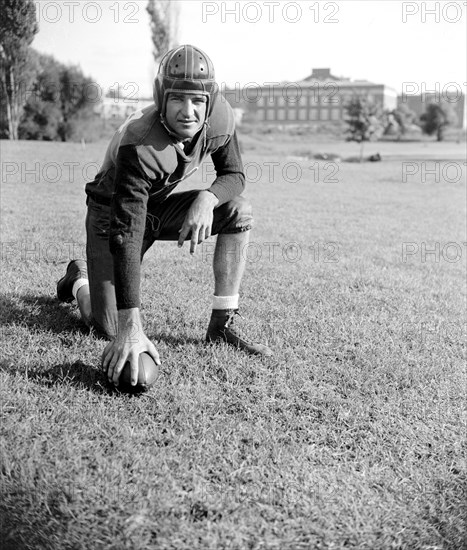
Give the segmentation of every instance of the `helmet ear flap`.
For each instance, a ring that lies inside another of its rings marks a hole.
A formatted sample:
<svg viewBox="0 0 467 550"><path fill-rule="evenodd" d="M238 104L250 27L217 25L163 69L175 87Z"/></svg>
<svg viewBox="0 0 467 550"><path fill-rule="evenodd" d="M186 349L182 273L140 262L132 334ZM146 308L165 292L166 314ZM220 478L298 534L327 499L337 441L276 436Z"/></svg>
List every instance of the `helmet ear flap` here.
<svg viewBox="0 0 467 550"><path fill-rule="evenodd" d="M153 91L153 96L156 110L163 114L165 113L165 109L166 99L168 94L168 90L165 82L163 77L159 74L154 80Z"/></svg>
<svg viewBox="0 0 467 550"><path fill-rule="evenodd" d="M159 105L159 94L158 77L156 77L153 84L153 97L155 105L157 110L159 110L160 106Z"/></svg>
<svg viewBox="0 0 467 550"><path fill-rule="evenodd" d="M218 84L216 83L218 82L214 82L212 86L212 88L209 95L209 106L207 116L208 117L210 116L213 110L215 104L218 98L219 93L220 89Z"/></svg>

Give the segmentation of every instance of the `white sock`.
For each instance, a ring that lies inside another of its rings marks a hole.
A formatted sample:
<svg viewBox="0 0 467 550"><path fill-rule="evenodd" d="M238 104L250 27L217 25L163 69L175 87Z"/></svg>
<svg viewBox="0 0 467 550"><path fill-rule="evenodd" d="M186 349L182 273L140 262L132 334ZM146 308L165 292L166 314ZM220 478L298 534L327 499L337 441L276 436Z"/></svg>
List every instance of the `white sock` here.
<svg viewBox="0 0 467 550"><path fill-rule="evenodd" d="M77 293L80 288L86 285L89 285L89 283L88 279L83 278L79 278L73 285L72 290L72 294L75 299L76 299Z"/></svg>
<svg viewBox="0 0 467 550"><path fill-rule="evenodd" d="M220 309L238 309L239 294L231 296L219 296L213 295L212 308L217 310Z"/></svg>

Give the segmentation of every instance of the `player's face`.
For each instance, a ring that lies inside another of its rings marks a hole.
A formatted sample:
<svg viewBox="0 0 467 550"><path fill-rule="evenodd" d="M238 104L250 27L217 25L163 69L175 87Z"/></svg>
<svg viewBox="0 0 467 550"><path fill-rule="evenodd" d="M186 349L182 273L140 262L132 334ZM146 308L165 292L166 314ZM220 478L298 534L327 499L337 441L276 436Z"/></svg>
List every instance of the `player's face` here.
<svg viewBox="0 0 467 550"><path fill-rule="evenodd" d="M184 140L190 139L196 135L202 127L205 120L206 114L207 100L206 96L178 93L170 93L167 100L166 107L166 119L167 123L174 132Z"/></svg>

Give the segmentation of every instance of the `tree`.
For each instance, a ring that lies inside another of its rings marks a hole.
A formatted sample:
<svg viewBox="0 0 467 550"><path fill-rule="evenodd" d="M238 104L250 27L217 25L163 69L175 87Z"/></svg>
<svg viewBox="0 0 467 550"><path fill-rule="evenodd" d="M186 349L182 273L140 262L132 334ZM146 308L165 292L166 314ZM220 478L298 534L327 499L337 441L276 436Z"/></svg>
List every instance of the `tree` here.
<svg viewBox="0 0 467 550"><path fill-rule="evenodd" d="M83 119L92 117L93 109L97 102L96 86L90 78L84 76L82 72L78 67L65 65L48 55L39 54L35 52L38 67L36 80L32 86L24 108L24 113L19 126L19 136L23 139L54 140L66 141L76 137L76 131Z"/></svg>
<svg viewBox="0 0 467 550"><path fill-rule="evenodd" d="M381 120L382 116L382 112L380 107L369 102L363 98L355 97L345 106L346 114L346 122L348 126L346 133L349 134L346 141L354 141L361 144L360 153L360 162L362 162L363 154L364 142L376 139L382 134L383 129L383 125Z"/></svg>
<svg viewBox="0 0 467 550"><path fill-rule="evenodd" d="M156 63L159 63L165 53L175 46L177 42L177 35L179 15L179 10L177 0L149 0L146 8L150 17L150 21L152 40L154 49L153 53Z"/></svg>
<svg viewBox="0 0 467 550"><path fill-rule="evenodd" d="M443 141L446 128L457 123L457 116L451 104L446 102L429 103L426 108L425 113L422 114L420 118L422 125L421 125L423 132L429 135L437 134L437 141Z"/></svg>
<svg viewBox="0 0 467 550"><path fill-rule="evenodd" d="M406 134L409 129L414 123L417 115L406 104L402 103L397 108L385 113L385 126L384 133L385 135L392 134L396 134L399 141L402 136Z"/></svg>
<svg viewBox="0 0 467 550"><path fill-rule="evenodd" d="M96 103L96 86L90 78L84 76L79 67L73 66L64 66L60 71L59 76L60 104L62 115L62 123L59 128L59 134L63 142L73 137L77 118L88 117L91 113Z"/></svg>
<svg viewBox="0 0 467 550"><path fill-rule="evenodd" d="M2 102L2 116L6 121L8 139L17 139L17 130L25 98L25 93L35 76L28 65L30 51L29 46L38 30L34 0L3 0L2 7L2 15L0 19L0 75L2 94L5 98Z"/></svg>

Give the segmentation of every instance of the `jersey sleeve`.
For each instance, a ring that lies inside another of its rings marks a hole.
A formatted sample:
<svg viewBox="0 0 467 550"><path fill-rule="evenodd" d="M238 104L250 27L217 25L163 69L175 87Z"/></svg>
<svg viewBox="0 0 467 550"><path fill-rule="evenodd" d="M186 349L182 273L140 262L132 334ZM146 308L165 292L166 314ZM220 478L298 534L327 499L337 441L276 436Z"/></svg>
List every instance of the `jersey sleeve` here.
<svg viewBox="0 0 467 550"><path fill-rule="evenodd" d="M114 272L117 309L140 307L141 252L145 228L148 197L151 182L139 156L137 149L133 144L119 147L116 162L115 186L111 201L110 248L114 262Z"/></svg>
<svg viewBox="0 0 467 550"><path fill-rule="evenodd" d="M236 196L241 194L245 187L245 177L243 167L237 136L235 130L225 144L218 148L211 156L216 172L216 178L209 190L217 197L219 201L218 205L224 204Z"/></svg>

